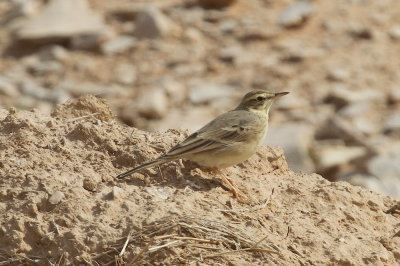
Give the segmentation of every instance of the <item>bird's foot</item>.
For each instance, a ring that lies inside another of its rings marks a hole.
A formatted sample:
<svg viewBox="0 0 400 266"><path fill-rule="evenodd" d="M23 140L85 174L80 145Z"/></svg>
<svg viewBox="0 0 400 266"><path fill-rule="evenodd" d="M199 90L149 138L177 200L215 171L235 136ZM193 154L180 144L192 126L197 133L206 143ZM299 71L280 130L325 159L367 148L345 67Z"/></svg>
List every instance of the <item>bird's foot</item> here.
<svg viewBox="0 0 400 266"><path fill-rule="evenodd" d="M222 171L215 167L214 166L211 170L217 173L221 176L220 182L230 190L230 194L231 192L239 202L243 202L243 200L247 200L248 199L246 195L238 188L234 185L233 181L225 176L222 172Z"/></svg>

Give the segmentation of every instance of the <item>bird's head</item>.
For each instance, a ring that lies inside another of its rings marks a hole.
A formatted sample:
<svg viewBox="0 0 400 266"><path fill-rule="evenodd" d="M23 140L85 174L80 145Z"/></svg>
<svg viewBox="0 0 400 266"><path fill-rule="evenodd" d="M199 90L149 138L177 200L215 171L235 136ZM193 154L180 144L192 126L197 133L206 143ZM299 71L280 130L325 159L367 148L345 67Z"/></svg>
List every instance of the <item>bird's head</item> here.
<svg viewBox="0 0 400 266"><path fill-rule="evenodd" d="M273 93L263 90L255 90L246 94L243 98L241 102L236 109L237 110L247 110L255 112L264 112L268 114L269 109L271 106L273 101L278 98L288 94L290 92L285 92Z"/></svg>

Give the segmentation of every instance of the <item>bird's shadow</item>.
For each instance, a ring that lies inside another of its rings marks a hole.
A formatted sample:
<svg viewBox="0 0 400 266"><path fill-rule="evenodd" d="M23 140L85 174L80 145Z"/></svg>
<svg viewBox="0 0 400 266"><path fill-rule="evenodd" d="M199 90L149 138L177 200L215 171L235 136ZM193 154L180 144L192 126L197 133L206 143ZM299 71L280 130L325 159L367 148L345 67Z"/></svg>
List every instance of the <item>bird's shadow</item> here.
<svg viewBox="0 0 400 266"><path fill-rule="evenodd" d="M170 186L180 190L189 187L196 191L209 191L215 188L220 187L226 188L220 182L217 174L207 169L201 168L195 163L188 161L183 161L182 163L176 162L167 163L159 167L155 167L151 169L146 169L141 172L140 175L134 174L123 179L116 178L116 182L126 182L126 184L141 187L155 186L162 187Z"/></svg>

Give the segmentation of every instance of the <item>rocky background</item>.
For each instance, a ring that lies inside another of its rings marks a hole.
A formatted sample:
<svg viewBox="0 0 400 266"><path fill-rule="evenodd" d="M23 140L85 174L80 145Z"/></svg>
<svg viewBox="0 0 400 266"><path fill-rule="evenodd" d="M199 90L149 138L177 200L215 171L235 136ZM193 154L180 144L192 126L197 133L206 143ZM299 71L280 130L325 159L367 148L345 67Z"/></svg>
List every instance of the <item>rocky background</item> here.
<svg viewBox="0 0 400 266"><path fill-rule="evenodd" d="M36 109L45 114L50 114L56 104L87 94L93 94L107 100L119 120L131 126L152 131L173 128L195 130L220 113L233 108L244 93L251 89L260 88L272 91L291 91L289 95L276 102L271 113L271 124L266 144L282 147L291 169L303 172L318 172L330 181L345 180L400 199L400 16L400 2L396 0L368 1L364 0L312 1L267 0L194 0L190 1L178 0L148 1L106 0L10 0L0 2L0 104L2 108Z"/></svg>

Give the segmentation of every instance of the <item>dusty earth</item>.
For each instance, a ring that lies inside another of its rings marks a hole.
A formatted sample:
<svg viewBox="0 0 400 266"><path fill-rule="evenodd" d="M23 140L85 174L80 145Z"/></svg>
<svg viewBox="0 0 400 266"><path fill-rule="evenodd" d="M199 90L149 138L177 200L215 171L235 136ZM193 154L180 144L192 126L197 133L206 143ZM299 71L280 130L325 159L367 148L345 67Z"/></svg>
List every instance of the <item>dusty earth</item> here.
<svg viewBox="0 0 400 266"><path fill-rule="evenodd" d="M149 133L123 125L116 121L106 102L93 96L86 96L57 107L50 117L36 111L0 110L0 265L122 265L126 264L153 265L262 265L359 265L363 264L390 265L400 264L400 204L393 199L344 182L331 183L317 174L306 175L294 173L288 168L282 149L278 147L261 147L258 153L242 164L231 168L226 172L250 199L246 202L239 202L216 181L216 176L200 169L190 162L173 162L163 165L158 169L149 169L120 181L115 178L117 174L161 154L186 136L187 132L171 130L164 132Z"/></svg>

